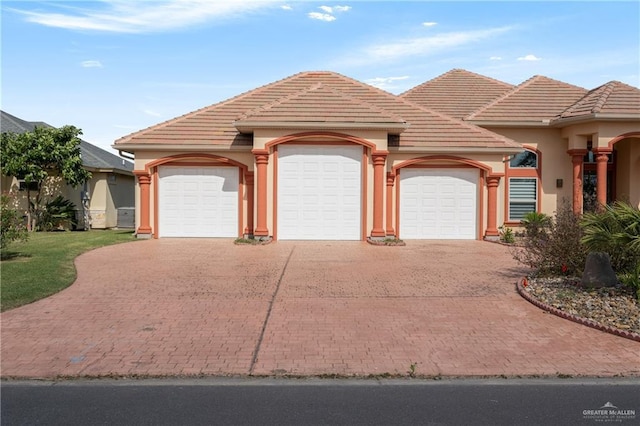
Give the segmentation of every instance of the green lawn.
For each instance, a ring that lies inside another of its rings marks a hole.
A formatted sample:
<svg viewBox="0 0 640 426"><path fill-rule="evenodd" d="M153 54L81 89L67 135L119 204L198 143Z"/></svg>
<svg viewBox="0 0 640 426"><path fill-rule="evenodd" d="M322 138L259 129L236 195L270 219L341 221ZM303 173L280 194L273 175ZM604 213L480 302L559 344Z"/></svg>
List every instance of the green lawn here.
<svg viewBox="0 0 640 426"><path fill-rule="evenodd" d="M39 232L30 234L27 242L19 242L10 244L8 248L2 252L0 287L0 310L3 311L30 303L56 293L69 286L75 281L76 275L74 260L77 256L92 249L122 242L135 241L132 231L94 230L85 232Z"/></svg>

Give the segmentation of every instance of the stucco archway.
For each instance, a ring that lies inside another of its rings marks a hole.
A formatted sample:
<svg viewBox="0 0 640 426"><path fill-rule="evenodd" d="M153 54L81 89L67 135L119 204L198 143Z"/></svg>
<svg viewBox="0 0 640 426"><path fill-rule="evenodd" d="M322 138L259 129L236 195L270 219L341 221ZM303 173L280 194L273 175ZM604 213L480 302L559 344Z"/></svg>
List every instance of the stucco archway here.
<svg viewBox="0 0 640 426"><path fill-rule="evenodd" d="M249 169L247 165L232 159L218 155L203 153L186 153L162 157L145 164L144 169L133 171L138 179L140 203L140 223L136 232L139 238L158 238L158 218L160 213L158 203L158 186L159 182L158 171L159 166L181 165L190 166L220 166L235 167L239 168L238 197L238 234L243 234L243 223L245 224L244 233L250 235L253 231L253 173ZM245 189L247 201L246 218L244 221L244 205L243 201ZM151 215L153 207L153 228L151 224ZM154 203L152 207L151 200L152 190Z"/></svg>
<svg viewBox="0 0 640 426"><path fill-rule="evenodd" d="M487 212L486 229L484 225L483 204L483 197L484 191L479 191L478 197L479 207L477 213L478 237L483 236L488 239L496 239L500 236L497 227L497 219L498 203L497 190L501 179L505 173L497 173L493 171L492 167L479 161L467 158L449 155L431 155L427 156L418 157L406 160L393 166L391 172L388 177L388 185L394 181L403 169L427 165L435 163L444 167L451 164L480 170L478 186L480 189L487 185ZM396 221L396 233L400 227L399 219L400 215L400 202L399 191L396 191L395 203ZM389 196L387 202L387 214L390 215L394 208L393 202Z"/></svg>

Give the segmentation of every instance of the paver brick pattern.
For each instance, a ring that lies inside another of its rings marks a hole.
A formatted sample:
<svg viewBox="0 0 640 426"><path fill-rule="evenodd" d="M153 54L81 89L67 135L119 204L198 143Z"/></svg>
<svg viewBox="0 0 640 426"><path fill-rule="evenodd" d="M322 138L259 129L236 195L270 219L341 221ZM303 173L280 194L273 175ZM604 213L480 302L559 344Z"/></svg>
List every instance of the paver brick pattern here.
<svg viewBox="0 0 640 426"><path fill-rule="evenodd" d="M1 373L3 377L214 375L325 375L407 374L413 363L418 375L576 375L593 376L640 375L640 344L549 315L517 296L514 283L526 272L512 260L508 247L480 241L410 241L405 247L379 247L360 242L278 242L263 246L237 246L227 239L160 239L110 246L84 254L77 259L78 279L71 287L51 297L1 314Z"/></svg>

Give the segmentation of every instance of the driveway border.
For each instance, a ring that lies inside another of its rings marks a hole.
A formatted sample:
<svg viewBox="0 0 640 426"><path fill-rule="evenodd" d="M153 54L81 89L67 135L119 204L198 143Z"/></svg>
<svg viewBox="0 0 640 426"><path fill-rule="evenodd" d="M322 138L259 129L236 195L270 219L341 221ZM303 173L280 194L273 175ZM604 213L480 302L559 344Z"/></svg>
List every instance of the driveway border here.
<svg viewBox="0 0 640 426"><path fill-rule="evenodd" d="M530 295L525 288L528 284L527 278L523 277L518 281L516 286L518 292L524 299L543 310L565 319L605 332L621 337L640 342L640 334L629 331L625 331L614 327L604 325L589 319L566 312L544 303Z"/></svg>

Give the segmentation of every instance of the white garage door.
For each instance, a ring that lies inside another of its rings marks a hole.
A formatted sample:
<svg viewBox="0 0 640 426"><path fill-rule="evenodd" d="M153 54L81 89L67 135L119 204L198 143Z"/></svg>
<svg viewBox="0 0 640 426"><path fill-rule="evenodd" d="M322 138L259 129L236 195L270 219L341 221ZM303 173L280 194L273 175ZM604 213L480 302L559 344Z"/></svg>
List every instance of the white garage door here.
<svg viewBox="0 0 640 426"><path fill-rule="evenodd" d="M238 237L238 199L239 169L234 167L189 167L165 166L159 168L159 237Z"/></svg>
<svg viewBox="0 0 640 426"><path fill-rule="evenodd" d="M315 240L361 240L361 172L362 146L279 146L278 151L278 204L277 209L278 239Z"/></svg>
<svg viewBox="0 0 640 426"><path fill-rule="evenodd" d="M457 169L403 169L400 173L400 236L404 239L474 239L478 236L476 230L477 216L477 182L480 174L477 170Z"/></svg>

